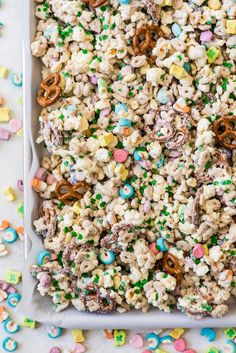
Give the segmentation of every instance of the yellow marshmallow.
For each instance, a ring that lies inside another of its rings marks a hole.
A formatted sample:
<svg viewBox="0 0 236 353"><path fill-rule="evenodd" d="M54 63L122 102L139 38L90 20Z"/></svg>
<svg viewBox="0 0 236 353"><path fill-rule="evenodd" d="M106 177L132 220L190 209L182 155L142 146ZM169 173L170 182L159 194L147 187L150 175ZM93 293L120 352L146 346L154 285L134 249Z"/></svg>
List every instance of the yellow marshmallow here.
<svg viewBox="0 0 236 353"><path fill-rule="evenodd" d="M80 343L85 341L83 340L85 340L83 335L83 331L81 330L75 329L77 330L72 330L72 335L75 343Z"/></svg>
<svg viewBox="0 0 236 353"><path fill-rule="evenodd" d="M185 330L182 328L177 328L173 329L170 333L170 336L175 339L179 339L183 334Z"/></svg>
<svg viewBox="0 0 236 353"><path fill-rule="evenodd" d="M21 277L21 273L17 271L12 270L8 270L6 276L6 282L12 284L18 284L20 281Z"/></svg>
<svg viewBox="0 0 236 353"><path fill-rule="evenodd" d="M5 78L3 79L7 78L9 71L7 67L1 66L0 67L0 78Z"/></svg>
<svg viewBox="0 0 236 353"><path fill-rule="evenodd" d="M8 201L13 201L17 198L16 197L14 190L10 187L7 187L4 191L4 195L5 194Z"/></svg>
<svg viewBox="0 0 236 353"><path fill-rule="evenodd" d="M99 140L102 147L107 146L112 143L114 142L115 138L113 134L111 133L107 133L99 137Z"/></svg>
<svg viewBox="0 0 236 353"><path fill-rule="evenodd" d="M207 255L209 254L209 250L207 245L205 244L202 245L202 246L204 249L204 254Z"/></svg>
<svg viewBox="0 0 236 353"><path fill-rule="evenodd" d="M73 212L77 214L78 216L80 214L81 208L80 207L80 203L79 202L75 202L72 208Z"/></svg>
<svg viewBox="0 0 236 353"><path fill-rule="evenodd" d="M211 9L215 10L219 10L221 7L221 2L218 0L210 0L208 1L208 5Z"/></svg>
<svg viewBox="0 0 236 353"><path fill-rule="evenodd" d="M163 0L162 4L161 5L162 7L167 6L172 6L173 4L172 0Z"/></svg>
<svg viewBox="0 0 236 353"><path fill-rule="evenodd" d="M10 118L10 109L5 107L6 108L0 108L0 122L4 123L9 122Z"/></svg>
<svg viewBox="0 0 236 353"><path fill-rule="evenodd" d="M158 349L155 350L155 353L167 353L167 351L163 350L158 348Z"/></svg>
<svg viewBox="0 0 236 353"><path fill-rule="evenodd" d="M228 34L236 34L236 20L227 20L226 23L226 29Z"/></svg>
<svg viewBox="0 0 236 353"><path fill-rule="evenodd" d="M170 75L174 76L177 79L183 79L181 78L186 77L186 72L184 68L179 66L175 64L173 64L170 69Z"/></svg>
<svg viewBox="0 0 236 353"><path fill-rule="evenodd" d="M21 129L17 131L16 135L19 137L23 137L23 129Z"/></svg>
<svg viewBox="0 0 236 353"><path fill-rule="evenodd" d="M125 181L126 180L128 175L128 170L123 166L125 165L122 164L118 165L115 169L115 173L116 171L117 175L119 175L122 181Z"/></svg>

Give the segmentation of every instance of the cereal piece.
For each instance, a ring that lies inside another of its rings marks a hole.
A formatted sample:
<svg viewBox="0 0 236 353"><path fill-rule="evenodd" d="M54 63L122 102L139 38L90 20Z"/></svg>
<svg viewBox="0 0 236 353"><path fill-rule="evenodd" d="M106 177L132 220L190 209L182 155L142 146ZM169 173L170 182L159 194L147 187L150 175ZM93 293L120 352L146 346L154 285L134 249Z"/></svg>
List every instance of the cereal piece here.
<svg viewBox="0 0 236 353"><path fill-rule="evenodd" d="M0 107L0 123L5 123L9 122L10 118L10 109L6 107L2 107L1 109Z"/></svg>
<svg viewBox="0 0 236 353"><path fill-rule="evenodd" d="M119 190L119 196L123 198L123 199L127 199L132 197L134 193L134 189L132 185L127 183Z"/></svg>
<svg viewBox="0 0 236 353"><path fill-rule="evenodd" d="M43 250L39 252L37 256L37 262L39 266L45 265L49 260L50 262L51 257L51 253L50 252L46 250Z"/></svg>
<svg viewBox="0 0 236 353"><path fill-rule="evenodd" d="M4 257L4 256L8 255L8 251L5 245L1 242L0 243L0 257Z"/></svg>
<svg viewBox="0 0 236 353"><path fill-rule="evenodd" d="M18 293L13 293L9 295L7 299L7 302L9 306L15 308L21 299L21 295Z"/></svg>
<svg viewBox="0 0 236 353"><path fill-rule="evenodd" d="M23 77L22 73L12 73L11 78L12 83L16 86L21 87L23 82Z"/></svg>
<svg viewBox="0 0 236 353"><path fill-rule="evenodd" d="M49 338L53 338L54 339L59 337L62 336L62 329L61 327L51 326L47 328L47 334Z"/></svg>
<svg viewBox="0 0 236 353"><path fill-rule="evenodd" d="M7 228L4 232L2 236L3 241L7 243L13 243L18 239L18 235L17 231L13 228Z"/></svg>
<svg viewBox="0 0 236 353"><path fill-rule="evenodd" d="M215 62L217 58L221 55L221 51L215 47L210 47L207 51L206 53L208 57L208 63L211 64Z"/></svg>
<svg viewBox="0 0 236 353"><path fill-rule="evenodd" d="M7 201L12 201L16 200L16 197L14 189L11 187L7 187L4 191L5 196L6 194Z"/></svg>
<svg viewBox="0 0 236 353"><path fill-rule="evenodd" d="M226 328L224 331L224 333L227 337L228 338L232 340L232 339L236 338L236 329L231 327L230 328Z"/></svg>
<svg viewBox="0 0 236 353"><path fill-rule="evenodd" d="M14 323L9 317L8 319L4 321L3 326L4 329L6 333L12 334L18 332L20 330L20 326L19 325Z"/></svg>
<svg viewBox="0 0 236 353"><path fill-rule="evenodd" d="M6 309L2 306L0 306L0 322L4 322L9 316L9 315Z"/></svg>
<svg viewBox="0 0 236 353"><path fill-rule="evenodd" d="M11 135L10 133L7 129L1 128L0 129L0 140L4 140L5 141L9 140Z"/></svg>
<svg viewBox="0 0 236 353"><path fill-rule="evenodd" d="M158 335L154 333L150 333L146 335L146 338L148 342L148 347L150 350L154 350L158 348L160 344L160 339L159 335Z"/></svg>
<svg viewBox="0 0 236 353"><path fill-rule="evenodd" d="M236 353L236 344L235 342L231 340L227 340L224 344L222 348L222 350L220 350L220 353L228 353L226 352L232 353Z"/></svg>
<svg viewBox="0 0 236 353"><path fill-rule="evenodd" d="M22 274L20 272L12 270L7 270L6 277L6 282L12 284L18 284L20 282Z"/></svg>
<svg viewBox="0 0 236 353"><path fill-rule="evenodd" d="M26 317L25 317L22 324L23 326L31 329L35 329L36 325L36 321L28 318Z"/></svg>
<svg viewBox="0 0 236 353"><path fill-rule="evenodd" d="M8 68L4 66L0 66L0 78L6 79L7 78L9 73L9 69Z"/></svg>
<svg viewBox="0 0 236 353"><path fill-rule="evenodd" d="M12 352L16 350L17 348L17 342L13 339L9 337L8 337L4 339L2 343L2 347L5 351L10 352Z"/></svg>
<svg viewBox="0 0 236 353"><path fill-rule="evenodd" d="M164 337L163 335L160 339L161 344L170 344L173 340L173 338L169 335L165 335Z"/></svg>
<svg viewBox="0 0 236 353"><path fill-rule="evenodd" d="M114 330L114 345L117 347L125 345L126 341L126 331L122 330Z"/></svg>
<svg viewBox="0 0 236 353"><path fill-rule="evenodd" d="M99 259L103 264L108 265L114 262L116 257L116 254L114 252L107 250L101 250L100 254L99 255Z"/></svg>
<svg viewBox="0 0 236 353"><path fill-rule="evenodd" d="M19 119L11 119L9 122L9 127L12 133L17 133L22 127L22 121Z"/></svg>
<svg viewBox="0 0 236 353"><path fill-rule="evenodd" d="M129 344L133 347L139 349L137 348L142 348L144 344L142 336L138 334L136 334L132 336L129 341Z"/></svg>
<svg viewBox="0 0 236 353"><path fill-rule="evenodd" d="M175 329L171 331L170 336L177 340L178 339L182 336L185 330L182 328L175 328Z"/></svg>
<svg viewBox="0 0 236 353"><path fill-rule="evenodd" d="M83 331L81 330L75 329L77 330L72 330L72 333L73 339L75 343L79 343L84 342L85 338L84 339Z"/></svg>
<svg viewBox="0 0 236 353"><path fill-rule="evenodd" d="M212 328L203 328L201 331L201 336L207 337L209 342L213 342L215 340L216 336L216 331Z"/></svg>

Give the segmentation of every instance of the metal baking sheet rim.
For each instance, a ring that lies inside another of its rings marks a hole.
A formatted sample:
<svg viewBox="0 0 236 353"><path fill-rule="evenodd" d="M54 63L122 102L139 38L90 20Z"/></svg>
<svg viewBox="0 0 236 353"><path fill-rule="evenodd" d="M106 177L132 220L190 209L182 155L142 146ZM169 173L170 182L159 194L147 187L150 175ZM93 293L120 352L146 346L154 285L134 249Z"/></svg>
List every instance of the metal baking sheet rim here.
<svg viewBox="0 0 236 353"><path fill-rule="evenodd" d="M25 261L23 273L23 298L18 310L25 316L47 325L54 325L71 329L76 328L86 329L117 328L132 329L137 328L142 329L172 327L194 328L207 327L223 327L236 326L236 307L235 302L231 304L229 312L223 319L214 319L208 318L200 320L194 320L187 317L180 312L166 313L153 309L146 313L139 311L133 311L121 314L117 313L105 314L87 313L79 312L75 309L71 307L59 313L55 313L52 309L52 303L50 298L40 296L36 288L36 281L32 277L30 273L30 267L35 261L37 253L42 247L42 242L35 234L33 228L33 221L37 213L39 201L37 195L31 190L31 180L39 164L40 154L40 147L34 143L37 132L37 119L39 111L36 102L36 93L37 87L40 81L41 67L39 59L33 58L30 49L30 44L35 34L36 25L36 21L34 17L34 9L35 3L31 0L25 0L23 3L24 28L23 33L23 47L24 83L23 91L24 101L24 197L25 214L24 218L25 232Z"/></svg>

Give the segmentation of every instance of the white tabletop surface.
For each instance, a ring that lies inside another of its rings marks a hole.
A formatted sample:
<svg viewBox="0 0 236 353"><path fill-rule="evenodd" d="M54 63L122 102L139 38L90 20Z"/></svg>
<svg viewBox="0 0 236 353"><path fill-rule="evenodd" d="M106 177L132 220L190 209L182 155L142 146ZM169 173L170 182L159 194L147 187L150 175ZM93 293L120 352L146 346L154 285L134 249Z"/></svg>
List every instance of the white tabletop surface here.
<svg viewBox="0 0 236 353"><path fill-rule="evenodd" d="M0 219L8 219L14 226L18 226L22 225L22 220L17 213L16 209L21 200L23 195L17 191L17 200L13 202L7 202L4 195L3 191L6 187L10 186L16 189L16 180L22 178L23 170L22 138L15 135L8 142L0 141ZM2 5L0 8L0 21L5 25L0 31L0 66L5 66L9 68L11 72L22 72L22 40L21 35L23 26L21 20L21 1L29 1L27 0L2 0ZM46 328L38 324L37 329L32 330L22 327L20 331L13 336L17 341L19 345L17 352L22 353L45 353L49 352L52 346L64 347L66 353L72 352L73 342L71 332L65 330L62 337L56 340L48 339L46 332ZM86 340L84 344L87 348L87 352L96 353L112 352L128 353L143 352L146 346L142 349L135 349L128 344L128 340L125 346L118 348L114 348L112 340L104 339L102 331L85 331ZM11 109L12 114L12 118L22 119L22 107L18 101L22 94L21 88L15 87L9 79L0 79L0 97L5 98L5 105ZM0 259L0 278L5 279L6 269L10 269L21 270L23 262L23 244L19 239L16 243L7 246L9 250L9 255ZM187 341L187 347L195 349L196 352L202 353L206 352L208 347L212 345L206 338L200 336L199 330L186 330L185 337ZM226 338L221 330L217 330L217 340L212 344L216 347L221 348ZM22 318L16 315L13 308L10 312L12 318L19 324L22 322ZM162 349L171 353L176 352L171 345L162 345ZM0 324L0 343L7 336ZM132 336L133 332L128 331L128 338ZM1 347L0 352L4 352Z"/></svg>

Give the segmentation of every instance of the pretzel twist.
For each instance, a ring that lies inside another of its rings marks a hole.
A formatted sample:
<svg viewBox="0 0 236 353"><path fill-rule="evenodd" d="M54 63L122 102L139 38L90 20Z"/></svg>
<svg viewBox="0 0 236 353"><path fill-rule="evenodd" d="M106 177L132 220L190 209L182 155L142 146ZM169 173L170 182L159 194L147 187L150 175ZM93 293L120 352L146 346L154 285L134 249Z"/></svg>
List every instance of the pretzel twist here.
<svg viewBox="0 0 236 353"><path fill-rule="evenodd" d="M105 4L107 0L82 0L83 3L88 3L90 7L95 8L99 7Z"/></svg>
<svg viewBox="0 0 236 353"><path fill-rule="evenodd" d="M214 122L213 127L213 132L215 133L216 139L221 145L228 149L233 150L231 149L236 149L236 116L224 116L226 117L222 117Z"/></svg>
<svg viewBox="0 0 236 353"><path fill-rule="evenodd" d="M153 34L158 36L159 37L164 37L163 33L158 26L154 25L144 25L143 27L137 28L133 39L133 44L134 50L136 55L145 55L148 57L148 61L151 62L155 61L155 56L150 55L150 53L154 48L156 45L157 40L153 35Z"/></svg>
<svg viewBox="0 0 236 353"><path fill-rule="evenodd" d="M90 188L90 186L85 182L78 182L77 184L73 185L68 182L69 181L63 180L58 183L57 183L55 191L56 195L60 201L70 205L72 204L77 200L78 200L82 199L84 195ZM83 189L82 192L79 192L78 189Z"/></svg>
<svg viewBox="0 0 236 353"><path fill-rule="evenodd" d="M169 253L164 253L163 258L163 267L166 273L170 274L171 275L176 278L178 284L181 283L182 277L183 277L183 273L181 265L179 263L178 259L173 255Z"/></svg>
<svg viewBox="0 0 236 353"><path fill-rule="evenodd" d="M61 80L61 76L57 73L53 73L55 74L50 74L40 85L38 92L37 100L40 105L45 108L55 103L59 98L61 94L62 90L59 84Z"/></svg>

